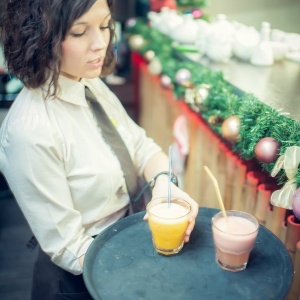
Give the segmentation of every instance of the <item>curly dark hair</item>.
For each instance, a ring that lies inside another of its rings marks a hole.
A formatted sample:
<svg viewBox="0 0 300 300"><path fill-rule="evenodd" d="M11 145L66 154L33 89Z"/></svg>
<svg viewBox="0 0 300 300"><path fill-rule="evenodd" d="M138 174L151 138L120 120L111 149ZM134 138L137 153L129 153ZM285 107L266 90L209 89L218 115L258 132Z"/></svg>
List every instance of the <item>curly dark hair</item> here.
<svg viewBox="0 0 300 300"><path fill-rule="evenodd" d="M97 0L1 0L0 9L2 30L1 31L1 38L8 71L20 79L27 88L36 88L42 86L50 77L50 83L48 93L49 95L51 86L55 87L50 94L55 95L58 89L58 80L61 64L61 44L74 21L86 13ZM111 73L115 65L113 49L114 27L112 19L110 22L110 40L101 75L103 77ZM113 13L113 0L106 0L111 13Z"/></svg>

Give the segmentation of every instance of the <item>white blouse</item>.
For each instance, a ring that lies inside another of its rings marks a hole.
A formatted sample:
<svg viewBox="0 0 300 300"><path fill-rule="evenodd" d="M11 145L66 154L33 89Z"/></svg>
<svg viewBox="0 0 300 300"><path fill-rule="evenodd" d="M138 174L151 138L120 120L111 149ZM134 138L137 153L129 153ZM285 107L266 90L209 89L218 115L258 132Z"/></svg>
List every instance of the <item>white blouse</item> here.
<svg viewBox="0 0 300 300"><path fill-rule="evenodd" d="M145 135L145 131L132 121L117 98L100 79L82 79L79 83L60 75L59 81L60 91L57 98L44 100L45 91L41 88L31 90L24 88L14 102L1 126L0 139L0 170L4 175L17 201L41 247L51 258L54 263L74 274L83 273L77 259L84 254L93 240L92 236L96 235L125 215L129 203L129 199L123 174L119 162L103 138L85 98L85 86L89 87L105 110L124 140L139 174L143 174L145 164L153 155L161 150L153 141Z"/></svg>

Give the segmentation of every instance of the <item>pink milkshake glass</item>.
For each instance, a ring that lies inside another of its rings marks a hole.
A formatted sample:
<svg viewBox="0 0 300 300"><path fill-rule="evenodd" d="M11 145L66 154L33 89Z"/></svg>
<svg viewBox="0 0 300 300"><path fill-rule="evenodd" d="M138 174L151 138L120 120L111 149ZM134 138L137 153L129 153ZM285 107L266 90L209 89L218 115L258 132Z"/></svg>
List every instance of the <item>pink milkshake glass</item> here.
<svg viewBox="0 0 300 300"><path fill-rule="evenodd" d="M236 272L246 269L250 253L254 246L259 227L259 223L255 217L245 212L232 210L230 211L226 211L228 219L224 218L222 211L213 216L212 221L212 229L213 237L216 253L216 261L221 268L228 271Z"/></svg>

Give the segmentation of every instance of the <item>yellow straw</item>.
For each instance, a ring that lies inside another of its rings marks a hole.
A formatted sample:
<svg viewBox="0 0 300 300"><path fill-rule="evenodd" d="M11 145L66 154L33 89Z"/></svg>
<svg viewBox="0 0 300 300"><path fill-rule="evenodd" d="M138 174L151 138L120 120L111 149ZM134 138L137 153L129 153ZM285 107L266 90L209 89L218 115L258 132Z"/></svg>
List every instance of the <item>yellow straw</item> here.
<svg viewBox="0 0 300 300"><path fill-rule="evenodd" d="M227 216L224 205L219 188L218 183L216 179L211 172L207 166L204 166L205 171L207 172L209 176L212 180L216 191L219 203L221 209L224 217L225 218L227 219Z"/></svg>

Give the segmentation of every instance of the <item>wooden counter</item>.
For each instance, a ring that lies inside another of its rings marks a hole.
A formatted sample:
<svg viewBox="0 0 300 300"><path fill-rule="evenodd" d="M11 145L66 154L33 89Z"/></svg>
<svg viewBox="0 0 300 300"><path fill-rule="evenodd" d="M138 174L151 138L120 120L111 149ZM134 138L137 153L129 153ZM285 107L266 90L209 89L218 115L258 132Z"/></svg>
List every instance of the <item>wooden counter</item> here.
<svg viewBox="0 0 300 300"><path fill-rule="evenodd" d="M242 160L237 154L232 152L230 145L214 132L201 116L192 111L184 102L176 100L171 90L163 88L160 83L160 77L150 74L146 63L138 53L133 52L132 59L133 76L135 87L135 101L139 111L139 123L146 131L163 149L167 154L169 145L174 142L173 129L174 123L177 117L182 116L186 117L189 140L189 152L183 179L183 189L203 207L219 208L216 194L213 184L203 168L206 164L218 180L223 200L227 209L243 210L255 216L259 221L280 238L286 246L291 243L291 231L299 233L300 227L286 222L287 216L291 212L281 208L271 206L270 199L272 192L279 188L273 178L263 172L261 167L256 160L248 161ZM300 276L296 276L291 290L287 300L297 300L300 295ZM300 271L296 264L300 258L300 251L296 246L297 240L292 242L295 247L289 250L296 270Z"/></svg>

